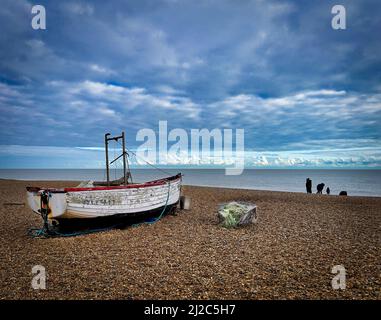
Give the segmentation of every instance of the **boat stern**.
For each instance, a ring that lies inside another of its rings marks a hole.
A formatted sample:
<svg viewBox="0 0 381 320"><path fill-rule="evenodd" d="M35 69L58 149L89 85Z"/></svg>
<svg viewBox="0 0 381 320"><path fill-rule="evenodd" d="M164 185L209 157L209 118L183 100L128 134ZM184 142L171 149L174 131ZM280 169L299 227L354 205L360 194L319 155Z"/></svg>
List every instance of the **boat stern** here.
<svg viewBox="0 0 381 320"><path fill-rule="evenodd" d="M27 187L27 191L26 195L28 204L32 211L36 213L41 215L41 209L48 209L48 218L51 219L58 218L63 215L66 211L67 204L66 199L66 194L64 191L47 189L32 187ZM44 197L44 195L48 197L46 201L42 201L41 197Z"/></svg>

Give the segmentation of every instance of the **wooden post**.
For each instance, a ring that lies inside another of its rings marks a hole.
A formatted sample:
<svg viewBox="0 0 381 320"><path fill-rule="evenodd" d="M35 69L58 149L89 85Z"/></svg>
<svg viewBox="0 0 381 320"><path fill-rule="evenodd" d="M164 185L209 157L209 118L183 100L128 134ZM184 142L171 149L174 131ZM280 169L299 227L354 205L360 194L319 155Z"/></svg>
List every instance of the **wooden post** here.
<svg viewBox="0 0 381 320"><path fill-rule="evenodd" d="M108 137L110 134L111 133L107 133L106 135L105 133L105 146L106 162L106 169L107 183L108 187L110 184L109 167L108 150Z"/></svg>
<svg viewBox="0 0 381 320"><path fill-rule="evenodd" d="M191 201L190 197L184 196L180 196L180 208L184 210L190 210Z"/></svg>
<svg viewBox="0 0 381 320"><path fill-rule="evenodd" d="M126 158L125 141L125 134L123 130L122 135L122 141L123 151L122 149L123 155L123 167L124 181L124 185L127 185L126 167Z"/></svg>

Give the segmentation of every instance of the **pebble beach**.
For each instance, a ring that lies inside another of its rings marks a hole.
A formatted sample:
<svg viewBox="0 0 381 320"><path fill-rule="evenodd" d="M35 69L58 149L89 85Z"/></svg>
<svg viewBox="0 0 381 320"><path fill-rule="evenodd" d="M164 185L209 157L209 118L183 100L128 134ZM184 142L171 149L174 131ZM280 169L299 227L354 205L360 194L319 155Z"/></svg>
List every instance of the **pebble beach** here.
<svg viewBox="0 0 381 320"><path fill-rule="evenodd" d="M79 182L0 180L0 266L0 299L376 299L381 300L381 197L347 197L294 193L184 186L183 194L191 198L191 210L178 211L176 216L169 215L152 225L144 225L67 238L33 238L28 235L28 229L42 226L41 218L29 209L25 202L25 186L30 185L52 187L76 186ZM231 201L246 201L255 203L258 208L258 223L249 226L235 229L226 229L218 225L217 210L219 204ZM32 269L36 265L43 265L47 271L46 290L35 290L31 287ZM346 268L346 289L333 290L331 283L334 276L331 271L336 264Z"/></svg>

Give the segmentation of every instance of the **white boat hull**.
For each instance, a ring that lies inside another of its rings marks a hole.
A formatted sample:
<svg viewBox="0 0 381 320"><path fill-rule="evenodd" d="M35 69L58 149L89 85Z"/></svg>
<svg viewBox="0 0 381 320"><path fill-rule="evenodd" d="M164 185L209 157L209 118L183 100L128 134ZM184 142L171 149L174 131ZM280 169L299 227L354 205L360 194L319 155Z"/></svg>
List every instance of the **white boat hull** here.
<svg viewBox="0 0 381 320"><path fill-rule="evenodd" d="M175 204L179 201L181 189L181 174L167 179L159 180L141 184L137 184L120 187L101 187L71 188L59 189L27 188L27 201L32 210L38 213L41 213L41 194L44 190L49 193L49 199L48 206L49 210L48 219L86 219L108 217L121 215L128 216L135 216L140 213L149 212L163 207L167 207Z"/></svg>

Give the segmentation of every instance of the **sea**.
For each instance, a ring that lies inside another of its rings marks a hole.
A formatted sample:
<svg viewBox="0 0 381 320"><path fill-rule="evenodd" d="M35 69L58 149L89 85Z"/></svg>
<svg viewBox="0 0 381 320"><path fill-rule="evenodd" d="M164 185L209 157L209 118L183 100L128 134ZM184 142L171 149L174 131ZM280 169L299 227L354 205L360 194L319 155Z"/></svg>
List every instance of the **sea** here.
<svg viewBox="0 0 381 320"><path fill-rule="evenodd" d="M316 185L320 183L325 183L324 194L327 186L331 189L331 194L337 195L341 191L347 191L348 195L381 197L381 170L356 170L312 169L308 170L300 169L245 169L241 175L226 175L224 169L167 169L160 171L153 169L132 169L133 182L142 182L157 179L180 172L183 174L183 183L187 185L232 188L262 190L294 192L305 192L305 182L306 178L311 178L313 185L313 192L316 192ZM0 179L33 180L64 180L68 181L105 180L105 169L0 169ZM122 171L115 170L111 170L110 175L110 179L115 179L121 176Z"/></svg>

